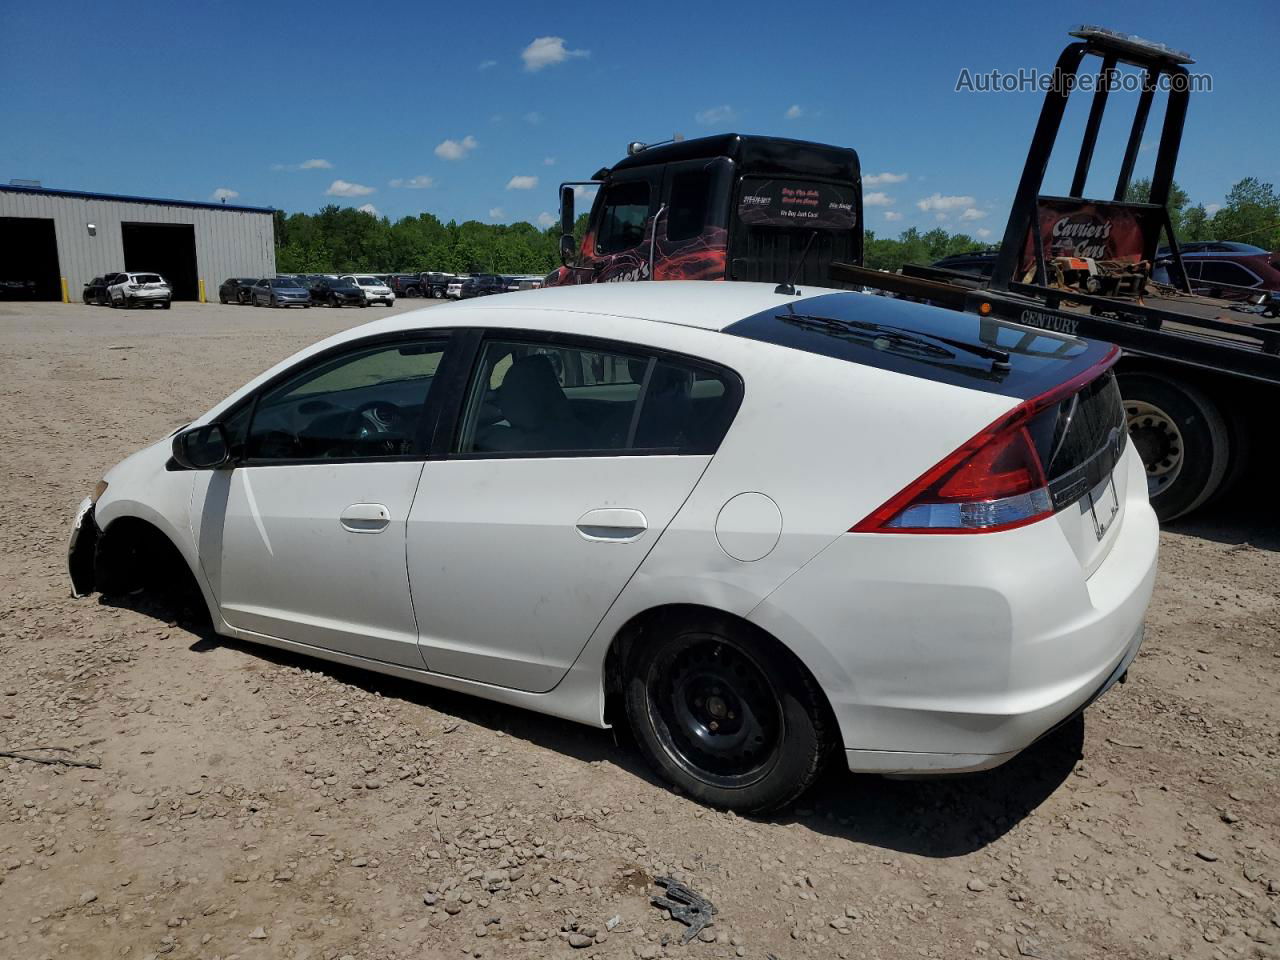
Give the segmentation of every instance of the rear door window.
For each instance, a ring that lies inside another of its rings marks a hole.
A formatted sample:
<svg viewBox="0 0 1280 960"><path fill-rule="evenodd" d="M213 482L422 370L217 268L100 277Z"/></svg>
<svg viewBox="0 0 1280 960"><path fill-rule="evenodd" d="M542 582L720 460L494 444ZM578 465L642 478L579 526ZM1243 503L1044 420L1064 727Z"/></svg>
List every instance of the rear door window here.
<svg viewBox="0 0 1280 960"><path fill-rule="evenodd" d="M592 456L630 454L713 454L728 429L741 399L741 384L735 374L711 364L663 355L632 345L600 345L555 341L493 339L485 341L468 394L454 450L454 454L494 456Z"/></svg>

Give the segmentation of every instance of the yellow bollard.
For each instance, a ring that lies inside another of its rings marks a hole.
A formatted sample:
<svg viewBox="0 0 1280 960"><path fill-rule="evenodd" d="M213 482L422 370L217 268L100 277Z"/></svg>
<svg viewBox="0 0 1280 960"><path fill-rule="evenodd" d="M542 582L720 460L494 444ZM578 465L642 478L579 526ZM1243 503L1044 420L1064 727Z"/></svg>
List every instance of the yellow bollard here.
<svg viewBox="0 0 1280 960"><path fill-rule="evenodd" d="M69 303L69 294L67 278L65 276L60 278L61 285L62 303Z"/></svg>
<svg viewBox="0 0 1280 960"><path fill-rule="evenodd" d="M203 278L200 278L198 282L199 292L199 302L202 304L206 303L206 299L205 282Z"/></svg>

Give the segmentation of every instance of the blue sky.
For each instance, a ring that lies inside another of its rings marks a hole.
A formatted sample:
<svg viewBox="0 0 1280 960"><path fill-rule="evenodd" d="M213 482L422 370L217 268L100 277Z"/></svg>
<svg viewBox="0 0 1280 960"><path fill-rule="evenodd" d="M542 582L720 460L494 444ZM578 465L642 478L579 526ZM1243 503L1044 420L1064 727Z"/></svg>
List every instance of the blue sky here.
<svg viewBox="0 0 1280 960"><path fill-rule="evenodd" d="M1274 58L1280 10L1273 2L1232 5L1229 17L1208 16L1201 4L1016 4L1001 9L952 3L875 5L758 2L653 4L563 4L299 3L5 3L0 41L0 86L5 104L0 179L33 178L53 187L203 200L229 190L234 202L313 212L327 202L371 207L392 219L428 210L445 220L536 221L556 211L556 186L619 160L627 142L732 131L812 139L857 148L868 183L867 226L884 233L915 225L999 236L1041 100L1037 93L957 93L960 71L1048 69L1076 23L1098 23L1189 50L1213 80L1213 92L1193 95L1177 178L1197 202L1218 203L1232 183L1248 175L1280 183L1280 130ZM1108 197L1132 103L1137 93L1116 93L1089 194ZM1045 191L1065 190L1072 160L1064 151ZM1078 129L1088 102L1077 94L1068 118ZM1149 172L1155 150L1145 149L1137 173ZM1162 111L1157 109L1147 130L1152 143Z"/></svg>

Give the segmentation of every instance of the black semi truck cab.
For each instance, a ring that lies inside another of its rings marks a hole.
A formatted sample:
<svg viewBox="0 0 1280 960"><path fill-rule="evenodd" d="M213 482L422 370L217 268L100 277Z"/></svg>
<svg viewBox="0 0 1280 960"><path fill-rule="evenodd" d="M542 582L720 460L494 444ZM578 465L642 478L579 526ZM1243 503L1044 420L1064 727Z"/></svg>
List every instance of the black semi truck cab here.
<svg viewBox="0 0 1280 960"><path fill-rule="evenodd" d="M630 280L745 280L829 285L832 262L862 262L861 185L858 156L852 149L781 138L729 134L649 146L632 142L625 158L588 181L561 184L561 266L544 281L547 286ZM579 188L598 186L581 247L573 242L574 200Z"/></svg>

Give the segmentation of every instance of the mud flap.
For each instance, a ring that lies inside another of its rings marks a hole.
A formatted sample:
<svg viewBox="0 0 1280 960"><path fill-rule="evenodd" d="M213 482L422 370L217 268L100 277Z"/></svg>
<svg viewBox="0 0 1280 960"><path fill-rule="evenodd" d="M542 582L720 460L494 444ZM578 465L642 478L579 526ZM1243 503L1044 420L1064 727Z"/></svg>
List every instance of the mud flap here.
<svg viewBox="0 0 1280 960"><path fill-rule="evenodd" d="M81 503L76 513L72 527L68 546L67 565L72 587L72 595L78 598L87 596L94 591L94 570L96 547L99 534L94 513L94 504L87 496Z"/></svg>

